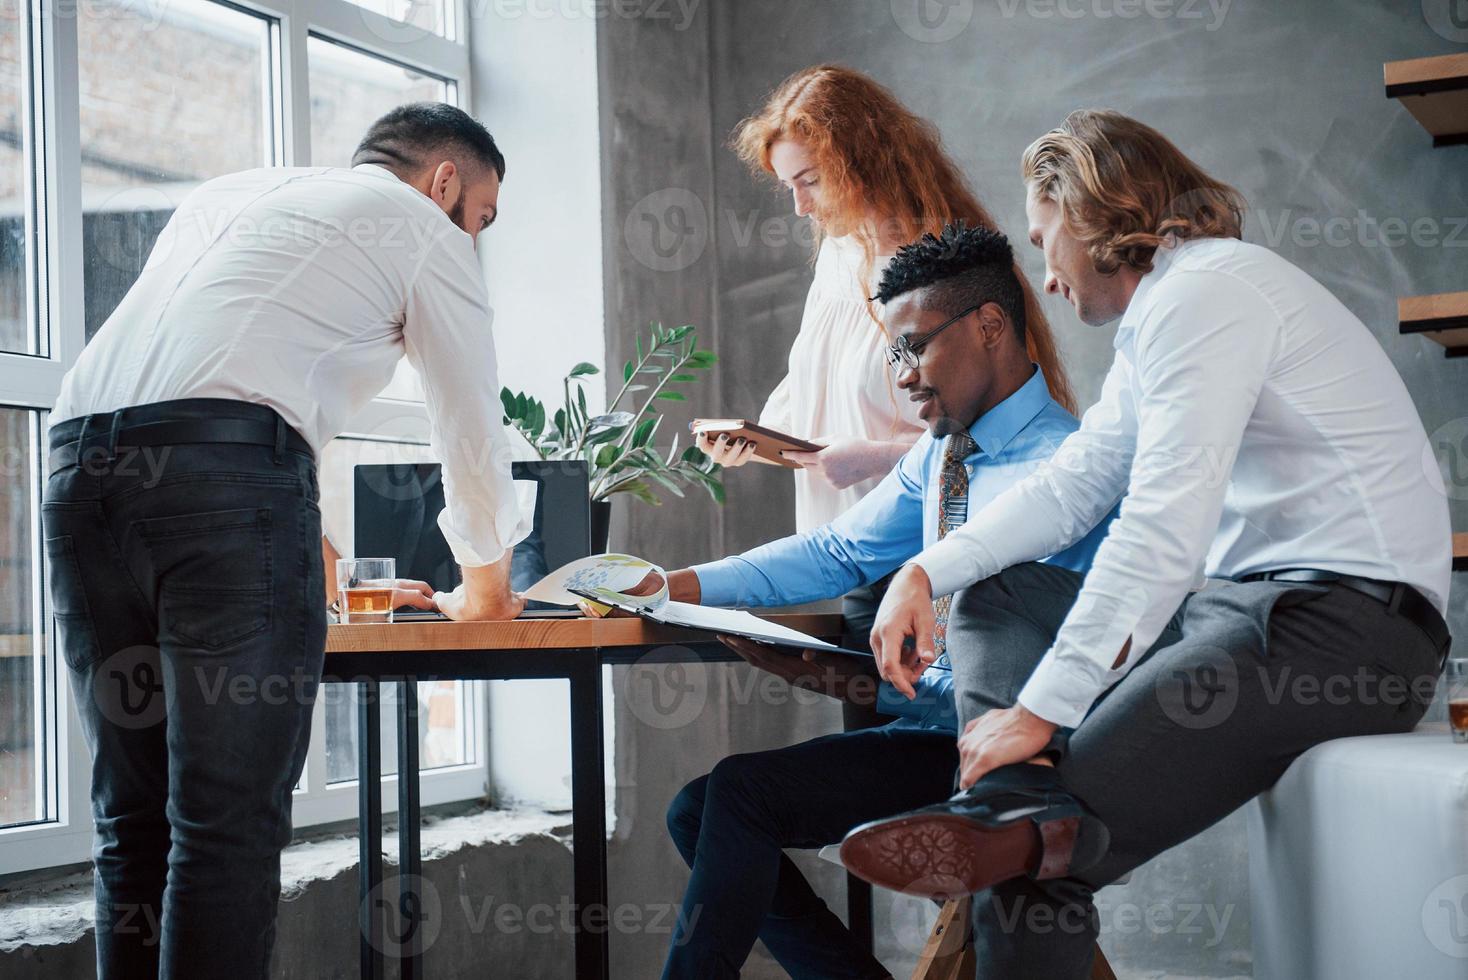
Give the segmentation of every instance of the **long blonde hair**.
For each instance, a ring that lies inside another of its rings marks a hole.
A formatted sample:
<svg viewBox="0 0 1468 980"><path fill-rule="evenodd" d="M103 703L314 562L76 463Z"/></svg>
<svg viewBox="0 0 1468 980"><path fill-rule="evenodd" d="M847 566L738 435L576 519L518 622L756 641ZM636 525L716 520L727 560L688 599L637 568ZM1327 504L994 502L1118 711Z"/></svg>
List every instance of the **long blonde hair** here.
<svg viewBox="0 0 1468 980"><path fill-rule="evenodd" d="M906 108L890 91L859 71L830 64L803 69L779 84L761 110L738 125L730 146L755 173L774 175L770 150L781 139L797 140L813 156L822 176L822 207L848 227L863 249L862 282L870 282L883 232L898 240L912 243L927 233L940 235L946 225L962 220L975 227L999 230L943 147L935 127ZM1076 400L1043 309L1024 274L1016 265L1015 272L1024 291L1028 355L1043 371L1053 399L1074 413ZM886 226L872 228L868 216L877 213ZM880 326L870 302L869 311Z"/></svg>
<svg viewBox="0 0 1468 980"><path fill-rule="evenodd" d="M1124 265L1144 274L1151 271L1155 249L1171 236L1182 240L1207 237L1242 238L1243 197L1233 188L1211 177L1157 130L1112 110L1079 110L1070 114L1062 125L1036 140L1024 153L1021 176L1039 196L1057 202L1069 230L1084 244L1098 272L1109 275Z"/></svg>

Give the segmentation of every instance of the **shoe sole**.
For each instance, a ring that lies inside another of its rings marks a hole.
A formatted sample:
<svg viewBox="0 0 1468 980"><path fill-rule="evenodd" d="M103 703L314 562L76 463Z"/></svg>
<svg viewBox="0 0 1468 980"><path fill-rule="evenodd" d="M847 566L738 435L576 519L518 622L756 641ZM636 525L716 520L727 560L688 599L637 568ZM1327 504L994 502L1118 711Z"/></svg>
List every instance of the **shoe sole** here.
<svg viewBox="0 0 1468 980"><path fill-rule="evenodd" d="M1042 853L1041 834L1027 818L993 828L965 817L933 814L885 821L868 829L857 828L843 842L839 854L845 867L862 879L890 890L944 901L974 894L1005 880L1025 875L1040 865Z"/></svg>

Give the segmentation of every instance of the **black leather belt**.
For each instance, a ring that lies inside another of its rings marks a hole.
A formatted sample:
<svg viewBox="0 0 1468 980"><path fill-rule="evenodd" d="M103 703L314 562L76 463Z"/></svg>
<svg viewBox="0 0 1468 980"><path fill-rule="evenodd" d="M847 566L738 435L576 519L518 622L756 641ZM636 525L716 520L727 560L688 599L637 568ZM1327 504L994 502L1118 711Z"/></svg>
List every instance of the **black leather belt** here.
<svg viewBox="0 0 1468 980"><path fill-rule="evenodd" d="M1435 606L1414 587L1404 583L1386 582L1319 569L1303 568L1291 568L1251 574L1240 577L1240 582L1273 581L1332 584L1351 589L1385 604L1391 614L1400 615L1423 630L1439 653L1439 671L1446 659L1451 643L1451 635L1445 622Z"/></svg>
<svg viewBox="0 0 1468 980"><path fill-rule="evenodd" d="M48 473L81 463L96 464L115 458L133 448L188 444L235 444L273 447L277 453L287 450L315 457L307 441L282 420L216 418L212 419L179 419L121 425L113 435L105 429L93 429L84 446L82 437L55 445L48 457ZM100 437L112 438L111 447L99 441Z"/></svg>

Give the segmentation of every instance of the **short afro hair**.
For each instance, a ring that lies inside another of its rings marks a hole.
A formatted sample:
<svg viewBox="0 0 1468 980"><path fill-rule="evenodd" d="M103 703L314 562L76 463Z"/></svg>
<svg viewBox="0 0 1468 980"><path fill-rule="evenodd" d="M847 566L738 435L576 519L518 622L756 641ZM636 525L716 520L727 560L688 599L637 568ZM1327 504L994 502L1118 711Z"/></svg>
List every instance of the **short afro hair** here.
<svg viewBox="0 0 1468 980"><path fill-rule="evenodd" d="M420 102L402 105L392 110L373 123L354 153L351 165L376 164L400 174L417 173L430 164L450 158L463 170L469 162L493 170L502 181L505 175L506 161L488 130L470 115L459 108L440 102Z"/></svg>
<svg viewBox="0 0 1468 980"><path fill-rule="evenodd" d="M997 304L1009 317L1020 340L1025 338L1025 295L1014 264L1013 250L1006 236L995 230L969 227L962 221L944 227L941 237L928 233L917 241L901 248L884 271L875 300L885 303L915 290L926 290L920 301L923 308L940 310L951 315L992 302Z"/></svg>

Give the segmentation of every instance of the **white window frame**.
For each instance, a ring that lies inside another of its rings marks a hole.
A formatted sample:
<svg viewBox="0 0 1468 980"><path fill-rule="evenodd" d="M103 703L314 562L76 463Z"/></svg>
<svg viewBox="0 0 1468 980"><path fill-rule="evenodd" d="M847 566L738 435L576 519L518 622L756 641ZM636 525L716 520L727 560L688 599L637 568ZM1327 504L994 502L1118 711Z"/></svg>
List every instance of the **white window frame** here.
<svg viewBox="0 0 1468 980"><path fill-rule="evenodd" d="M28 184L40 226L40 254L26 253L31 286L36 291L42 355L0 353L0 405L47 412L56 402L63 376L80 354L85 342L77 7L52 0L18 0L31 41L23 50L22 65L31 105L26 113ZM210 0L267 18L271 43L266 71L273 126L265 136L277 162L286 166L311 165L308 37L315 35L447 80L455 103L472 112L466 0L444 0L451 39L416 29L343 0ZM49 641L54 632L47 626L35 700L54 720L46 742L52 770L36 783L54 787L54 820L0 829L0 875L84 862L91 858L90 757L68 687L70 677ZM356 781L326 784L324 704L317 703L303 784L293 800L293 821L297 828L356 817ZM420 802L427 805L481 797L488 783L487 702L482 682L471 685L468 744L474 751L472 764L423 772ZM346 434L427 443L427 420L423 405L379 398L350 423ZM39 518L41 472L33 487L33 554L36 624L46 623ZM396 776L384 776L384 810L396 810Z"/></svg>

